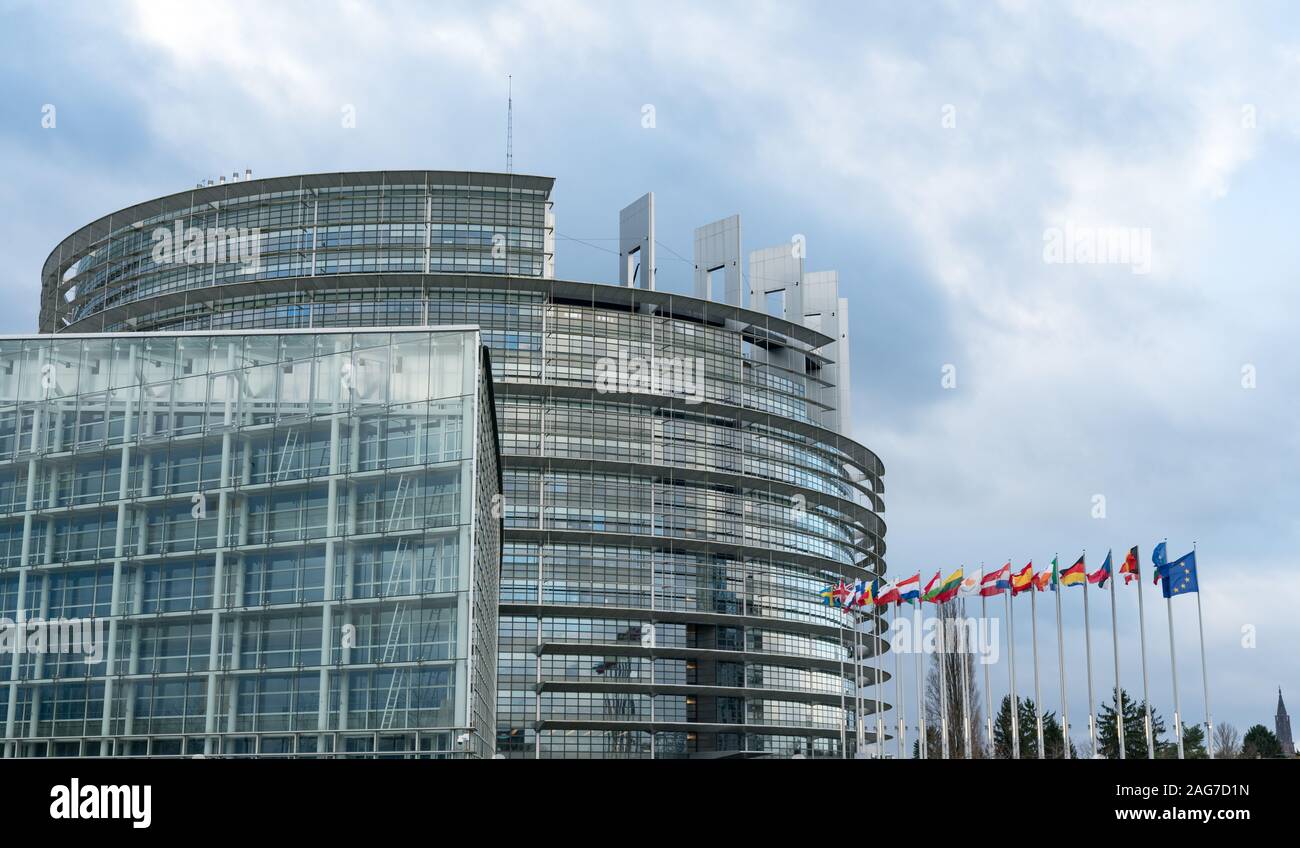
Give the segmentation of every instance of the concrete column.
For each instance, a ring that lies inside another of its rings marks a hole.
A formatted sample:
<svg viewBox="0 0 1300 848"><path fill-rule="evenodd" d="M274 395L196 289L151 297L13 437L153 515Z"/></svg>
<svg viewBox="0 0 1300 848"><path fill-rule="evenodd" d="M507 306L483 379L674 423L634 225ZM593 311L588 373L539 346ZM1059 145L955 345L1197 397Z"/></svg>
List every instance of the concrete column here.
<svg viewBox="0 0 1300 848"><path fill-rule="evenodd" d="M217 723L216 708L221 669L220 643L221 613L224 603L226 547L229 535L229 508L231 477L232 434L227 430L222 436L222 447L219 483L216 550L214 560L213 599L210 620L209 654L205 711L205 733L209 735L205 738L204 747L205 755L213 755ZM230 426L231 408L227 403L225 425Z"/></svg>
<svg viewBox="0 0 1300 848"><path fill-rule="evenodd" d="M220 636L221 624L221 613L225 605L225 571L226 549L229 537L230 490L232 485L232 460L234 415L235 411L234 400L239 387L235 374L237 342L228 342L226 346L225 385L222 424L225 429L222 435L221 456L220 460L216 550L214 558L213 596L210 625L208 668L205 710L205 730L204 753L209 756L219 751L219 740L215 735L217 727L217 698L221 680Z"/></svg>
<svg viewBox="0 0 1300 848"><path fill-rule="evenodd" d="M336 413L330 420L329 466L325 560L320 649L320 663L318 714L318 751L324 749L325 739L324 733L329 729L328 705L330 665L332 661L334 580L336 550L337 522L341 442L341 419Z"/></svg>
<svg viewBox="0 0 1300 848"><path fill-rule="evenodd" d="M112 750L112 718L114 706L114 686L117 673L116 662L119 633L119 623L122 616L122 587L125 553L125 537L127 520L128 472L131 460L131 441L134 435L132 426L131 399L128 395L119 467L119 489L117 501L117 516L113 560L113 574L109 610L108 643L105 662L104 703L100 729L101 741L100 756L109 756ZM130 363L134 373L136 347L133 343L130 354Z"/></svg>
<svg viewBox="0 0 1300 848"><path fill-rule="evenodd" d="M111 721L113 709L114 670L116 658L123 564L119 554L113 565L113 573L109 612L108 648L106 655L106 666L103 715L101 721L101 756L108 756L111 752ZM119 521L124 514L125 505L120 505Z"/></svg>
<svg viewBox="0 0 1300 848"><path fill-rule="evenodd" d="M348 730L349 694L348 690L349 676L348 668L352 661L352 648L350 642L343 642L341 649L340 694L338 730ZM354 596L355 572L355 550L348 543L345 547L344 562L344 577L343 598L350 601ZM342 611L342 622L344 630L351 630L354 623L351 604L344 604Z"/></svg>
<svg viewBox="0 0 1300 848"><path fill-rule="evenodd" d="M16 623L26 622L27 574L31 560L31 535L36 499L36 459L33 457L27 461L27 490L22 519L22 552L18 559L18 604L16 618ZM5 737L5 756L18 757L18 743L14 739L14 724L18 716L18 675L22 654L14 652L9 668L9 701L5 711L4 733ZM32 442L35 442L40 416L39 407L32 422Z"/></svg>
<svg viewBox="0 0 1300 848"><path fill-rule="evenodd" d="M21 653L15 652L13 656L5 730L5 735L7 742L8 756L15 758L18 754L18 746L16 740L16 713ZM26 611L25 607L29 567L22 567L19 572L18 591L18 601L16 613L16 622L20 624L26 621Z"/></svg>
<svg viewBox="0 0 1300 848"><path fill-rule="evenodd" d="M238 671L241 666L242 615L237 613L233 616L230 667L231 671ZM237 686L238 676L230 675L227 678L228 696L227 733L235 733L238 714ZM235 593L234 606L239 607L244 606L245 580L245 570L241 561L235 575ZM241 534L247 532L241 529Z"/></svg>
<svg viewBox="0 0 1300 848"><path fill-rule="evenodd" d="M19 566L18 596L16 610L16 623L21 624L26 621L26 594L31 552L37 477L41 470L37 458L44 411L42 406L37 406L33 414L32 455L28 461L27 482L24 507L24 525ZM12 657L5 725L6 755L12 757L18 756L18 744L16 740L16 716L20 671L21 654L15 652ZM48 354L43 347L39 361L43 368Z"/></svg>
<svg viewBox="0 0 1300 848"><path fill-rule="evenodd" d="M144 571L141 566L134 566L132 570L133 589L131 603L131 614L133 618L130 628L130 649L128 665L128 675L135 675L139 673L139 664L141 633L141 622L138 617L143 613ZM134 733L135 707L138 694L138 683L132 680L127 687L128 694L125 709L123 735L129 736Z"/></svg>
<svg viewBox="0 0 1300 848"><path fill-rule="evenodd" d="M28 733L28 737L37 737L39 728L39 713L41 697L47 684L33 683L32 689L31 710ZM39 620L49 621L49 599L50 577L49 572L44 572L40 578ZM38 653L35 658L32 680L37 681L44 677L45 653Z"/></svg>
<svg viewBox="0 0 1300 848"><path fill-rule="evenodd" d="M343 597L349 601L355 597L355 547L350 538L356 534L358 505L356 487L349 478L346 482L346 500L344 530L345 571ZM340 680L340 712L338 730L348 730L350 704L349 693L352 650L350 646L344 646L342 650ZM360 422L354 415L348 418L349 433L347 472L351 474L359 471L360 457ZM355 625L351 604L344 605L344 625Z"/></svg>

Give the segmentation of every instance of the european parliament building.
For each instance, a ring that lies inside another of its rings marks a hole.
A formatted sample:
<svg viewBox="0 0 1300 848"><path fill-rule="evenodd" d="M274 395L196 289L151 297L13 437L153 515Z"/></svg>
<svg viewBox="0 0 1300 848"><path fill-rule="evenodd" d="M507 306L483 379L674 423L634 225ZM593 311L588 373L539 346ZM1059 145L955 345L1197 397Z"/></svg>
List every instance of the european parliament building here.
<svg viewBox="0 0 1300 848"><path fill-rule="evenodd" d="M515 758L841 757L853 722L852 630L818 595L824 585L884 574L883 464L849 435L849 319L835 272L806 270L803 240L743 254L738 215L697 228L687 295L659 287L653 194L620 211L616 284L558 278L551 178L510 174L391 170L234 180L144 202L87 224L56 247L42 269L41 338L9 341L17 375L78 355L78 378L60 378L56 405L37 383L0 412L0 611L103 615L112 623L107 668L21 657L0 672L7 754L470 755ZM382 350L390 392L398 365L442 373L443 327L476 327L488 358L461 352L462 382L453 388L430 376L427 394L373 407L328 387L304 399L285 370L350 349L353 382L369 349ZM143 391L134 402L171 415L166 448L108 415L100 430L69 410L121 408L99 373L153 367L150 346L192 342L207 353L164 358L172 381L237 374L222 391L241 395L232 419L212 387L200 412ZM490 392L474 389L470 362L490 362ZM490 496L492 440L499 444L501 498ZM70 528L99 520L94 551ZM500 516L500 571L483 567L497 543L492 516ZM190 518L199 489L207 495L207 519ZM390 652L388 634L400 613L403 632ZM426 505L396 518L404 496ZM495 432L477 416L494 407Z"/></svg>

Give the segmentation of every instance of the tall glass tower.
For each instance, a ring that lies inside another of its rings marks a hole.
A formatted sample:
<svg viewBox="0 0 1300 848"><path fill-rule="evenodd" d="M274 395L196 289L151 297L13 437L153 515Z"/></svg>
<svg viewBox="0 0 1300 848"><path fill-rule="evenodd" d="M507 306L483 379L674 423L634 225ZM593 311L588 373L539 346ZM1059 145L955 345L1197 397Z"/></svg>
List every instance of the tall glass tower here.
<svg viewBox="0 0 1300 848"><path fill-rule="evenodd" d="M86 335L76 333L0 339L0 611L9 637L0 662L0 748L6 756L330 755L491 756L494 750L500 524L498 452L486 355L476 328L384 331L314 330Z"/></svg>
<svg viewBox="0 0 1300 848"><path fill-rule="evenodd" d="M883 464L849 435L849 315L834 272L806 270L803 239L742 255L738 215L697 229L688 296L658 286L653 194L640 198L619 213L617 284L557 278L551 179L534 175L392 170L237 180L158 198L106 216L76 231L55 248L44 266L40 328L46 333L200 331L477 325L490 351L503 465L503 560L500 583L496 750L509 757L590 757L841 756L853 720L853 687L844 645L854 641L840 613L821 604L823 586L884 574Z"/></svg>

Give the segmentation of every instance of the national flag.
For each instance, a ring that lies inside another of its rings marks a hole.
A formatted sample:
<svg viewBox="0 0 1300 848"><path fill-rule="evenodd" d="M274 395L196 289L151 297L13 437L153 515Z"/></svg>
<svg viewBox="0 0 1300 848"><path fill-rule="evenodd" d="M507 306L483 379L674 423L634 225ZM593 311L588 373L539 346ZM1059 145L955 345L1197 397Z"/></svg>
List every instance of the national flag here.
<svg viewBox="0 0 1300 848"><path fill-rule="evenodd" d="M1059 573L1058 581L1060 585L1069 586L1086 584L1087 580L1086 568L1083 555L1072 565Z"/></svg>
<svg viewBox="0 0 1300 848"><path fill-rule="evenodd" d="M852 593L852 589L841 580L834 590L834 594L835 605L840 606L844 606Z"/></svg>
<svg viewBox="0 0 1300 848"><path fill-rule="evenodd" d="M1134 546L1130 550L1126 556L1124 561L1120 567L1119 571L1124 577L1125 585L1128 585L1131 581L1140 579L1138 547Z"/></svg>
<svg viewBox="0 0 1300 848"><path fill-rule="evenodd" d="M887 582L878 588L874 603L878 606L886 606L891 603L899 603L900 594L899 593L898 584L893 582Z"/></svg>
<svg viewBox="0 0 1300 848"><path fill-rule="evenodd" d="M1032 560L1023 569L1011 575L1010 582L1011 590L1013 597L1025 591L1031 590L1034 585L1034 577Z"/></svg>
<svg viewBox="0 0 1300 848"><path fill-rule="evenodd" d="M859 600L859 607L870 607L875 605L875 595L879 587L879 581L876 579L868 583L864 583L864 588Z"/></svg>
<svg viewBox="0 0 1300 848"><path fill-rule="evenodd" d="M937 572L927 584L921 596L922 601L934 603L937 602L937 597L944 585L940 582L941 576L941 572Z"/></svg>
<svg viewBox="0 0 1300 848"><path fill-rule="evenodd" d="M920 589L919 572L912 577L898 582L897 586L898 598L897 603L905 602L918 601L921 595Z"/></svg>
<svg viewBox="0 0 1300 848"><path fill-rule="evenodd" d="M822 599L823 606L830 606L834 601L835 588L828 585L820 590L819 594Z"/></svg>
<svg viewBox="0 0 1300 848"><path fill-rule="evenodd" d="M1103 564L1096 572L1089 574L1087 578L1089 583L1097 584L1101 588L1105 588L1106 582L1112 577L1112 552L1108 550L1107 556Z"/></svg>
<svg viewBox="0 0 1300 848"><path fill-rule="evenodd" d="M935 597L935 602L941 604L946 603L954 599L957 595L960 589L964 573L964 568L959 568L944 581Z"/></svg>
<svg viewBox="0 0 1300 848"><path fill-rule="evenodd" d="M873 606L874 602L874 596L873 591L874 581L856 580L854 586L854 597L852 601L851 606L859 609Z"/></svg>
<svg viewBox="0 0 1300 848"><path fill-rule="evenodd" d="M1163 541L1156 545L1152 552L1152 560L1154 566L1153 584L1159 584L1161 579L1161 573L1167 564L1167 552L1166 543Z"/></svg>
<svg viewBox="0 0 1300 848"><path fill-rule="evenodd" d="M980 588L980 595L986 597L996 596L1011 587L1010 579L1011 563L1007 562L1002 568L983 577Z"/></svg>
<svg viewBox="0 0 1300 848"><path fill-rule="evenodd" d="M863 580L859 579L854 582L848 598L845 602L846 608L855 608L864 606L864 595L869 591L866 583Z"/></svg>
<svg viewBox="0 0 1300 848"><path fill-rule="evenodd" d="M983 577L982 567L969 575L964 577L961 582L958 591L958 595L962 597L978 596Z"/></svg>
<svg viewBox="0 0 1300 848"><path fill-rule="evenodd" d="M1192 593L1199 591L1195 550L1170 563L1164 569L1163 594L1165 598Z"/></svg>
<svg viewBox="0 0 1300 848"><path fill-rule="evenodd" d="M1040 573L1036 579L1036 585L1039 591L1046 591L1049 587L1052 591L1056 591L1058 586L1058 557L1055 556L1051 562L1051 570Z"/></svg>

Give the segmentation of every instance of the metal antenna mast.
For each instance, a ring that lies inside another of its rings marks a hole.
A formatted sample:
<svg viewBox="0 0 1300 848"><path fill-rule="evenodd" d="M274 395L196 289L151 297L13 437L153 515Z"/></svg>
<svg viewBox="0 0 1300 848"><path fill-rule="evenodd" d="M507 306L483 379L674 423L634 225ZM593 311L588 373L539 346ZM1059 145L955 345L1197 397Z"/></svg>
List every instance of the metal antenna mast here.
<svg viewBox="0 0 1300 848"><path fill-rule="evenodd" d="M512 75L508 75L508 108L507 131L506 154L506 173L512 173L513 167L513 143L512 120Z"/></svg>

